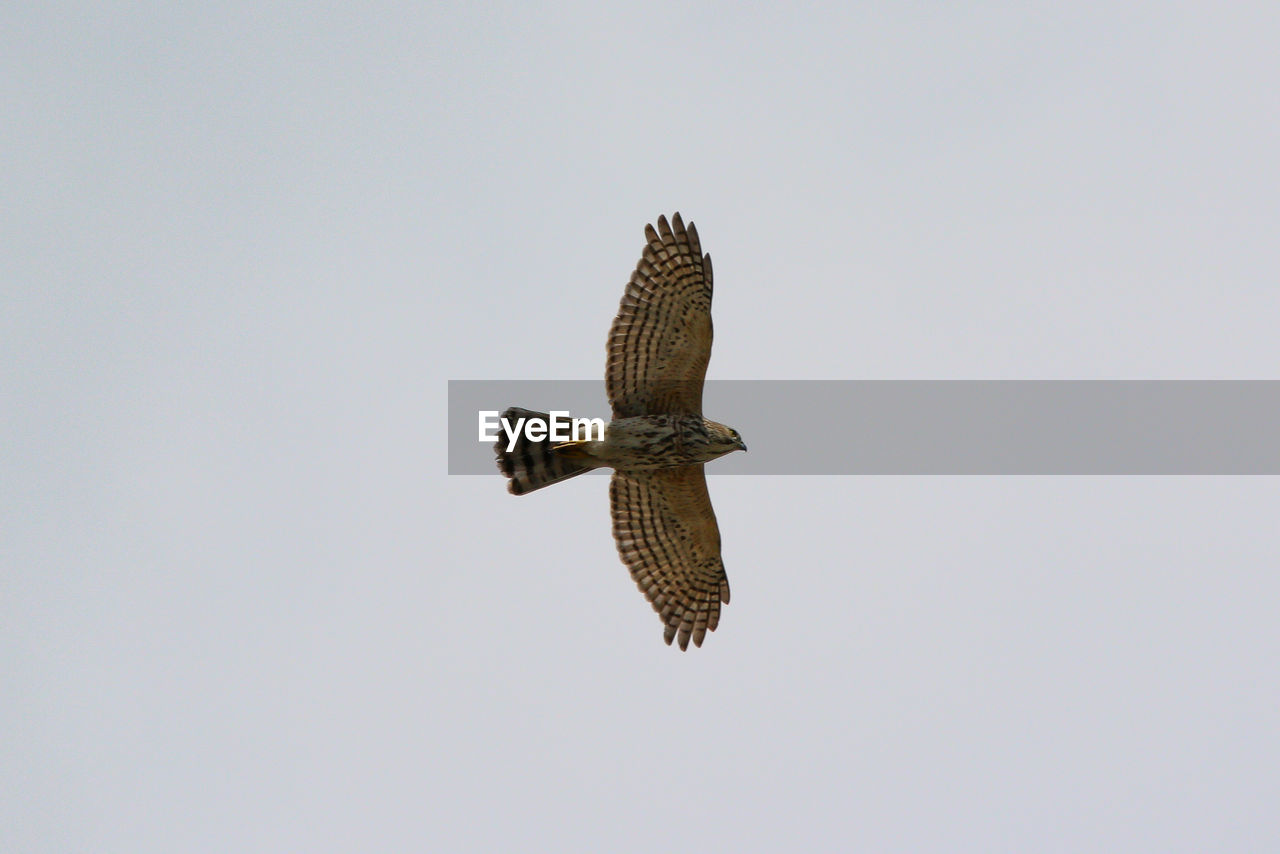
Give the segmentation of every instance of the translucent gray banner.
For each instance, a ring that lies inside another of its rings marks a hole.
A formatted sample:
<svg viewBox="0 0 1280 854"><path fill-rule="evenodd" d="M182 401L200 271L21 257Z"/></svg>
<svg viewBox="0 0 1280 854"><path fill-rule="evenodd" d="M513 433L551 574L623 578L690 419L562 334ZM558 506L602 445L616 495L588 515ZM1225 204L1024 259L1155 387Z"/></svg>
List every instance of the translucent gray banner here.
<svg viewBox="0 0 1280 854"><path fill-rule="evenodd" d="M856 474L967 475L1025 475L1280 474L1280 381L708 381L704 394L704 415L738 429L751 451L732 454L708 464L708 473L772 475ZM500 412L512 405L543 412L566 411L574 418L610 418L602 381L449 381L449 474L497 474L491 442L479 442L480 412Z"/></svg>

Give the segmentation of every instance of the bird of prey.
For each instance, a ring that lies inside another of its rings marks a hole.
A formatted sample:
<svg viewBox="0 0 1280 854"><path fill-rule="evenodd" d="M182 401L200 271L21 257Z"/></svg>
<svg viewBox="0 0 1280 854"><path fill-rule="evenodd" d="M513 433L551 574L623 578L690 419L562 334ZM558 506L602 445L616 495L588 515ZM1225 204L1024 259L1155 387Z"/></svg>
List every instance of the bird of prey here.
<svg viewBox="0 0 1280 854"><path fill-rule="evenodd" d="M675 214L669 224L664 215L645 229L647 243L627 285L607 340L606 384L613 415L602 438L563 442L531 440L521 433L512 449L500 439L495 447L499 469L509 478L508 491L519 496L599 467L614 468L610 489L613 534L622 561L664 624L664 640L669 646L677 637L680 649L698 645L718 626L721 605L729 602L729 587L721 557L721 541L703 470L705 462L746 447L737 430L702 417L702 390L713 338L710 311L713 279L710 255L703 255L695 226ZM548 414L512 407L502 414L512 424L519 418L548 418Z"/></svg>

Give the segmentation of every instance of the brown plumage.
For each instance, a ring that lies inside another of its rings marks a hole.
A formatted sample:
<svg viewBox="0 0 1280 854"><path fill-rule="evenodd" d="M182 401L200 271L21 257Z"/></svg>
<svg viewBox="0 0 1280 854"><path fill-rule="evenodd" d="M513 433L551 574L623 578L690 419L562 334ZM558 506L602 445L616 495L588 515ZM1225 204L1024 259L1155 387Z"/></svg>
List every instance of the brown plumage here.
<svg viewBox="0 0 1280 854"><path fill-rule="evenodd" d="M696 647L718 625L721 605L729 602L729 586L721 559L720 536L702 465L733 450L747 450L736 430L702 417L702 390L713 338L711 321L712 273L710 255L703 255L695 226L677 215L646 227L647 244L625 290L607 342L606 387L614 415L603 440L563 443L519 441L511 452L500 440L496 445L499 467L510 479L509 489L519 495L598 467L614 467L610 491L614 536L622 561L664 624L664 639L686 649L691 639ZM538 415L514 408L503 414Z"/></svg>

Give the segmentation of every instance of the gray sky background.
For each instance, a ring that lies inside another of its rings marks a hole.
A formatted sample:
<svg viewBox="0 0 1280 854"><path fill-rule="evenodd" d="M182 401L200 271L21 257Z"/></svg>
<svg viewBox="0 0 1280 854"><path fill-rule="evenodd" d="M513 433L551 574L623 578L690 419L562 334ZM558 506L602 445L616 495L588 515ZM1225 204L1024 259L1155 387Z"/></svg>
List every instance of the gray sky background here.
<svg viewBox="0 0 1280 854"><path fill-rule="evenodd" d="M583 478L516 500L496 477L446 477L446 380L599 378L607 328L650 221L676 209L695 222L715 262L717 343L709 375L729 379L1277 379L1280 360L1280 12L1274 4L869 4L854 8L665 4L519 5L6 4L0 12L0 656L0 849L10 852L656 850L1078 851L1273 850L1280 846L1279 481L1266 477L712 477L734 600L702 650L676 652L618 561L609 531L606 478ZM840 426L799 412L796 437L841 451Z"/></svg>

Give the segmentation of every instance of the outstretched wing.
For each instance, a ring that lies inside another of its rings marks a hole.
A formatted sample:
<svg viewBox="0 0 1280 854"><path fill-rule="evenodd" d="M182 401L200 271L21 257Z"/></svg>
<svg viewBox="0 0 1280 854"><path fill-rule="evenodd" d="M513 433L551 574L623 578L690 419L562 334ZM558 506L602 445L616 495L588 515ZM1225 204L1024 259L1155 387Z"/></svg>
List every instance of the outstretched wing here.
<svg viewBox="0 0 1280 854"><path fill-rule="evenodd" d="M678 633L680 649L686 650L691 637L695 646L701 645L707 631L714 631L719 622L721 603L727 604L731 594L721 558L720 534L707 489L702 464L683 467L640 472L618 471L613 475L610 490L614 536L622 560L629 568L632 576L665 625L664 639L669 645Z"/></svg>
<svg viewBox="0 0 1280 854"><path fill-rule="evenodd" d="M607 341L606 385L615 418L649 414L678 414L701 415L703 383L711 349L713 333L710 313L713 279L710 255L703 256L694 224L686 226L677 212L669 225L664 215L659 217L656 228L646 225L647 244L626 289Z"/></svg>

